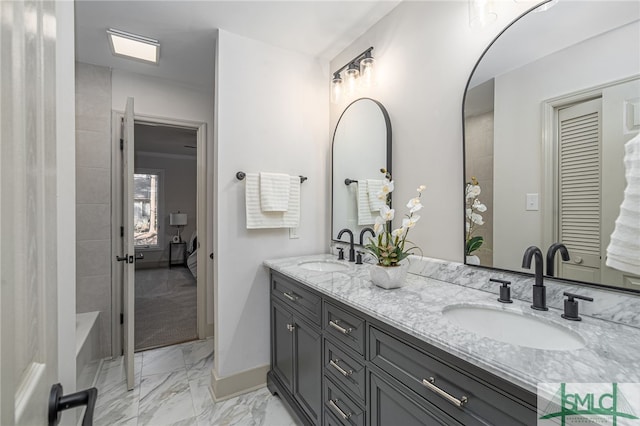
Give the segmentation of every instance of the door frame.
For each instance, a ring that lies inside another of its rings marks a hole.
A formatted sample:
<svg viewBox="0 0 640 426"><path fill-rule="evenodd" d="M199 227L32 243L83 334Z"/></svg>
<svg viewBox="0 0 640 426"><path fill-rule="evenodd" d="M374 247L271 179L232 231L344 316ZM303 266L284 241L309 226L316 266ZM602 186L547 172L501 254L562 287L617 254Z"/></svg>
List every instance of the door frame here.
<svg viewBox="0 0 640 426"><path fill-rule="evenodd" d="M557 109L600 97L605 89L638 79L640 75L634 75L629 77L612 81L585 89L567 93L563 95L542 101L542 180L541 185L543 193L542 202L542 236L543 246L547 247L554 242L556 242L559 231L557 225L558 201L554 196L557 185L557 137Z"/></svg>
<svg viewBox="0 0 640 426"><path fill-rule="evenodd" d="M203 122L168 118L134 113L134 121L150 123L160 125L180 127L196 130L197 146L196 156L197 160L197 210L196 227L198 234L197 276L196 285L197 299L196 303L197 317L197 334L199 339L206 339L206 307L207 259L206 255L208 234L207 223L207 124ZM120 215L121 210L122 174L122 165L120 143L121 121L124 117L124 111L112 110L112 119L111 134L112 140L111 165L111 253L111 260L120 255L120 226L122 226ZM122 300L122 268L118 262L112 261L112 279L111 283L112 307L112 358L120 356L123 350L122 339L123 335L120 320L120 315L123 311Z"/></svg>

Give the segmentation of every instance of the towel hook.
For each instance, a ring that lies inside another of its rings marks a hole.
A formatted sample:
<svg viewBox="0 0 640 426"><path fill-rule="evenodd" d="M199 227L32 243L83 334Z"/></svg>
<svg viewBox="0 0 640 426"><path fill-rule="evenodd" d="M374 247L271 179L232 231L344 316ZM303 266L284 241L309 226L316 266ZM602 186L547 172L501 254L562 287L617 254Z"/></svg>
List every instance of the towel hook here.
<svg viewBox="0 0 640 426"><path fill-rule="evenodd" d="M244 180L246 177L246 173L241 171L238 171L236 174L236 178L239 180ZM299 176L300 180L300 183L302 183L308 179L307 177L301 175Z"/></svg>

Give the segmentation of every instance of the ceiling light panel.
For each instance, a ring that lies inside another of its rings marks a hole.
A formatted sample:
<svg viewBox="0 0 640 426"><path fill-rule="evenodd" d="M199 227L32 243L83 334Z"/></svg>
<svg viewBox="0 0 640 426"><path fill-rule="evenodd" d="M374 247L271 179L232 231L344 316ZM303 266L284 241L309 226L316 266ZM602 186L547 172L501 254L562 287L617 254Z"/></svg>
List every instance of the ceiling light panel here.
<svg viewBox="0 0 640 426"><path fill-rule="evenodd" d="M118 30L110 29L107 32L110 45L114 55L142 61L148 63L158 64L160 44L157 40L152 39Z"/></svg>

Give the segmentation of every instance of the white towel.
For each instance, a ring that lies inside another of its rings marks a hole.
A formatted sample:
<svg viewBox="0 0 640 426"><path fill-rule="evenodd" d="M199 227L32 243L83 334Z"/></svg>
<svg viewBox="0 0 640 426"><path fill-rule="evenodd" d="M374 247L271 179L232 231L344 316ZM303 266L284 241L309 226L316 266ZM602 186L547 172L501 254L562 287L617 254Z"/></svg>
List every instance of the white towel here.
<svg viewBox="0 0 640 426"><path fill-rule="evenodd" d="M260 182L258 173L247 173L245 179L246 183L245 190L246 216L246 225L247 229L284 228L291 228L299 226L300 218L300 178L297 176L290 176L290 185L288 205L288 210L285 212L263 212L260 207Z"/></svg>
<svg viewBox="0 0 640 426"><path fill-rule="evenodd" d="M625 156L624 160L627 185L624 192L624 198L620 208L619 216L616 221L614 231L611 236L611 241L607 249L606 265L624 272L640 275L640 134L625 144Z"/></svg>
<svg viewBox="0 0 640 426"><path fill-rule="evenodd" d="M260 180L260 207L263 212L284 212L288 210L289 195L290 189L290 178L289 174L260 172L259 176Z"/></svg>
<svg viewBox="0 0 640 426"><path fill-rule="evenodd" d="M384 199L382 200L378 199L378 193L382 191L383 181L376 179L367 179L367 182L369 198L370 210L378 213L382 206L386 204L386 200Z"/></svg>
<svg viewBox="0 0 640 426"><path fill-rule="evenodd" d="M367 180L363 179L359 179L356 184L357 186L357 198L356 196L358 218L357 225L370 225L375 223L375 218L376 214L372 212L369 199L368 188Z"/></svg>

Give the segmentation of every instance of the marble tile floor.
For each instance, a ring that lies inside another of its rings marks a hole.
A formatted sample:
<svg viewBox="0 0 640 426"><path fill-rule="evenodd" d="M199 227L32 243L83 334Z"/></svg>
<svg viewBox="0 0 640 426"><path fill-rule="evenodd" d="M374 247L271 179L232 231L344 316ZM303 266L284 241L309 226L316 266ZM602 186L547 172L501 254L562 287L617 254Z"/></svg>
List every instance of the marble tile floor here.
<svg viewBox="0 0 640 426"><path fill-rule="evenodd" d="M293 426L297 423L278 398L270 394L266 387L225 401L214 403L209 392L210 374L213 367L213 338L141 352L135 354L135 390L127 391L122 357L105 361L96 384L99 393L94 414L94 426L168 426L197 425Z"/></svg>

